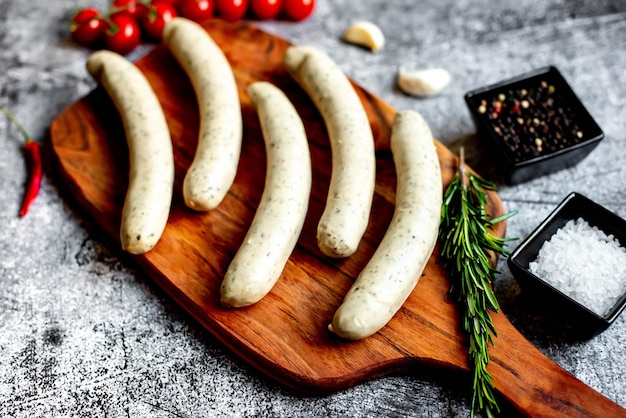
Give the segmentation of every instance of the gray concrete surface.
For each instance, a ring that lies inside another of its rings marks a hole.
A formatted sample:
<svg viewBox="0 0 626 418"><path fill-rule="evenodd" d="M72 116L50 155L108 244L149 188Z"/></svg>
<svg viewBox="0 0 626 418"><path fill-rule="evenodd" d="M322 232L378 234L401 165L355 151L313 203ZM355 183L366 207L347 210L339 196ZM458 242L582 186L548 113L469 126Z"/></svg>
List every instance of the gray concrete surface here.
<svg viewBox="0 0 626 418"><path fill-rule="evenodd" d="M0 400L0 415L13 417L50 416L146 416L170 417L273 416L279 417L348 416L468 416L469 392L462 377L429 370L410 370L328 396L312 397L295 393L264 377L227 350L179 308L103 234L68 195L45 147L46 176L40 196L30 214L22 220L16 217L26 176L17 130L0 117ZM500 194L508 210L520 211L509 223L507 235L525 238L571 190L582 193L626 218L626 70L626 3L621 0L506 0L495 2L484 0L393 1L373 0L319 0L314 17L302 23L270 22L261 25L297 43L308 43L327 50L350 76L398 109L416 109L424 115L437 138L454 149L465 143L473 166L487 177L496 175L479 144L462 96L467 90L547 64L559 67L606 133L606 140L577 167L515 186L500 186ZM68 23L73 9L86 6L108 7L105 0L0 0L0 105L10 106L34 137L46 143L48 125L60 111L95 87L83 67L88 51L74 45L68 38ZM541 351L590 386L626 408L626 315L622 315L610 329L590 341L572 341L551 314L523 295L502 259L495 289L507 316ZM420 100L403 95L393 86L398 67L415 68L434 66L450 69L454 80L440 96ZM375 21L387 35L387 46L376 55L338 41L341 31L356 18ZM147 45L130 55L134 59L148 51Z"/></svg>

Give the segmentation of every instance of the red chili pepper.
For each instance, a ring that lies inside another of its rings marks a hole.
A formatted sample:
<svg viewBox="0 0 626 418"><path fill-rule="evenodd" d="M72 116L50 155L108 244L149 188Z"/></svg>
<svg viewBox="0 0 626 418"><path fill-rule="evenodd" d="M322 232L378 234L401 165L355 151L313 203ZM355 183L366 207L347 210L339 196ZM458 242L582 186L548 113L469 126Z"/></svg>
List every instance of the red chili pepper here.
<svg viewBox="0 0 626 418"><path fill-rule="evenodd" d="M31 138L10 111L6 107L2 107L2 110L7 116L17 127L24 137L26 141L23 148L29 174L28 181L21 207L18 216L22 217L26 215L39 192L43 173L41 157L39 144Z"/></svg>
<svg viewBox="0 0 626 418"><path fill-rule="evenodd" d="M24 146L24 151L29 169L29 178L27 186L19 213L19 216L22 217L26 215L39 192L43 173L40 151L40 147L38 143L32 140L28 140Z"/></svg>

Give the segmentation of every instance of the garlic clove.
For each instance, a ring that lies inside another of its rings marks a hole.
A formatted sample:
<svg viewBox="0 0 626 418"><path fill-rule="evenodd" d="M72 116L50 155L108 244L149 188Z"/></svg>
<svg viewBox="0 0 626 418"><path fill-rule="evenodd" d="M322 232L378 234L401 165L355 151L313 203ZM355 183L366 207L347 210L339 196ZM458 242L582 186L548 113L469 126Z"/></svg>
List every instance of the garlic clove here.
<svg viewBox="0 0 626 418"><path fill-rule="evenodd" d="M358 21L349 26L344 32L341 39L346 42L362 46L369 49L374 52L379 50L384 46L385 38L380 28L372 22L364 21Z"/></svg>
<svg viewBox="0 0 626 418"><path fill-rule="evenodd" d="M400 67L397 83L401 90L408 94L416 96L430 96L438 93L446 87L450 83L451 79L450 73L446 70L441 68L437 68L407 71Z"/></svg>

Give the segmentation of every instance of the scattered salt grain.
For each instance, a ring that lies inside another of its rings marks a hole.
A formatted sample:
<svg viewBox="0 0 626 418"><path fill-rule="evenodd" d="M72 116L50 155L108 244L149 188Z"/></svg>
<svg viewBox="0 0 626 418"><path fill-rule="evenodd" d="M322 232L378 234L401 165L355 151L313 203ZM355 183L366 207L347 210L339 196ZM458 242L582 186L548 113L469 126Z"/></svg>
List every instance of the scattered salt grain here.
<svg viewBox="0 0 626 418"><path fill-rule="evenodd" d="M580 218L574 220L570 220L547 241L543 244L536 260L530 263L529 268L532 273L579 303L601 316L606 316L626 292L626 250L613 235L608 235L594 226L590 226L584 219Z"/></svg>

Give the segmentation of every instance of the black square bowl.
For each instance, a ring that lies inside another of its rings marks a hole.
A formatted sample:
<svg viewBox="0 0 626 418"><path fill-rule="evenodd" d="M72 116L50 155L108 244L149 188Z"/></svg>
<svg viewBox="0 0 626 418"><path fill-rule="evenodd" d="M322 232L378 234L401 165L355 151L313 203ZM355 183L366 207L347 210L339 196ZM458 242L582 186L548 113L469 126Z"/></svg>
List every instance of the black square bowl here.
<svg viewBox="0 0 626 418"><path fill-rule="evenodd" d="M468 92L464 97L476 126L478 137L484 140L505 180L508 184L517 184L576 165L592 151L604 136L601 129L586 109L557 68L551 66L538 69L504 81Z"/></svg>
<svg viewBox="0 0 626 418"><path fill-rule="evenodd" d="M570 220L583 219L591 226L595 226L606 234L612 234L619 242L621 247L626 247L626 221L607 209L580 194L574 192L567 196L541 224L510 254L507 263L514 277L519 284L523 291L528 291L530 298L543 302L557 313L559 318L569 322L577 337L590 338L602 332L612 324L626 306L626 293L622 295L612 308L604 315L600 315L575 300L534 274L530 270L530 263L536 260L542 245L547 241ZM621 278L626 282L626 277Z"/></svg>

